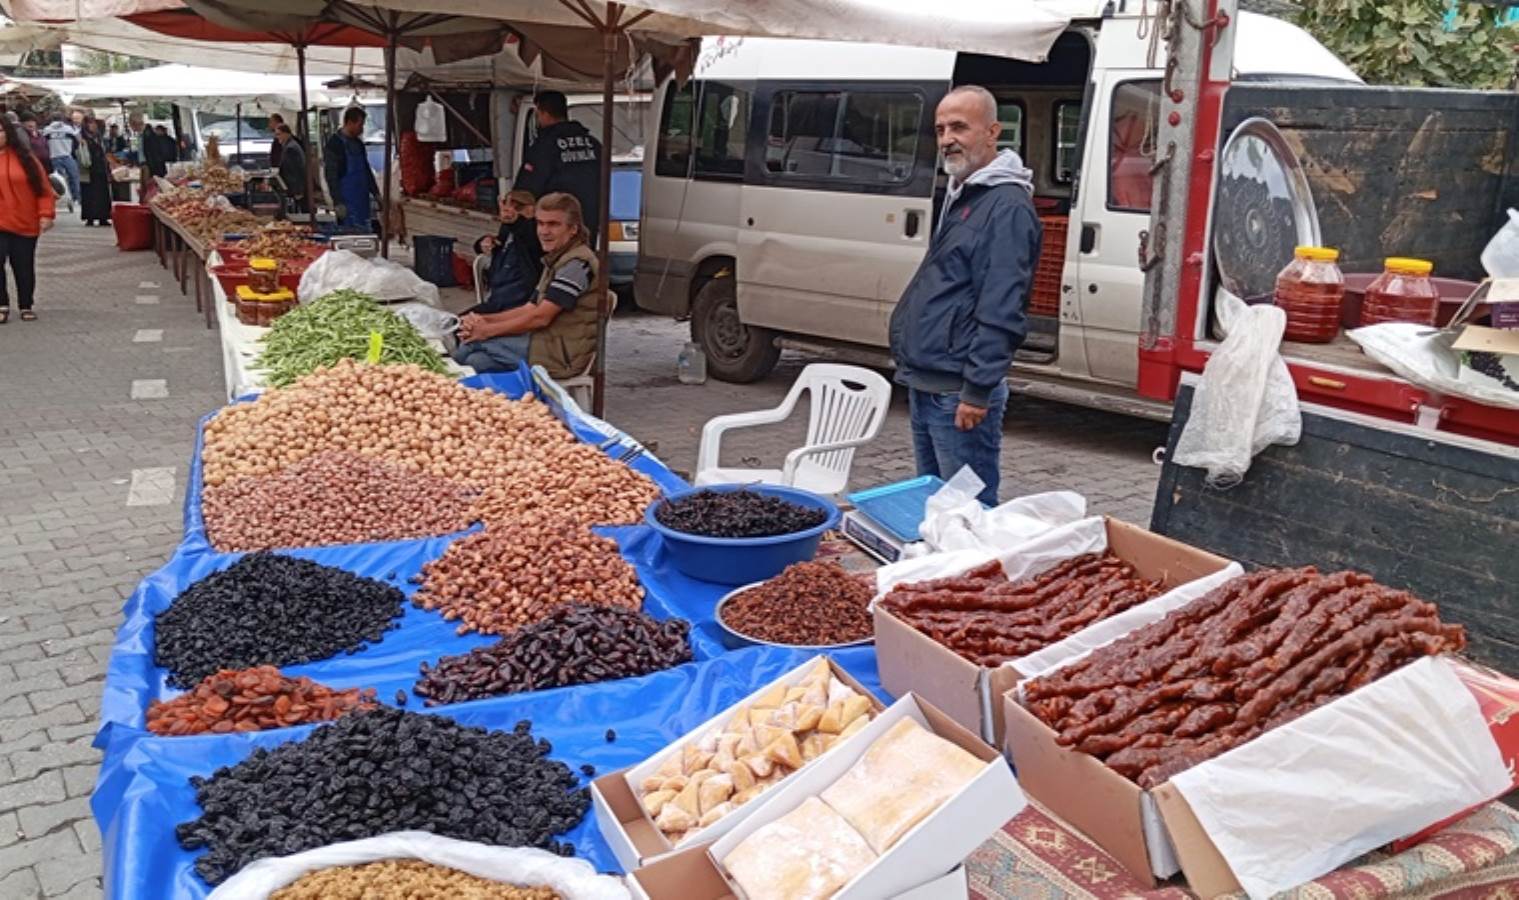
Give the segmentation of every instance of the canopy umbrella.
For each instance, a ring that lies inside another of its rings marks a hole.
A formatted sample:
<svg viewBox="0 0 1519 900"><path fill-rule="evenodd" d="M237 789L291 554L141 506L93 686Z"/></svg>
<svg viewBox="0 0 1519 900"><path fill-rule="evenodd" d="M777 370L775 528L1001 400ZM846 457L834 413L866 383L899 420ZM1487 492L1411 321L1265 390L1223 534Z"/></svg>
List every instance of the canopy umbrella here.
<svg viewBox="0 0 1519 900"><path fill-rule="evenodd" d="M52 78L9 76L10 80L55 92L67 103L83 101L149 98L178 101L216 111L227 111L237 104L257 104L282 108L292 106L303 92L295 77L287 75L265 75L175 64L170 64L139 70L69 78ZM324 100L330 97L318 80L314 80L308 87Z"/></svg>

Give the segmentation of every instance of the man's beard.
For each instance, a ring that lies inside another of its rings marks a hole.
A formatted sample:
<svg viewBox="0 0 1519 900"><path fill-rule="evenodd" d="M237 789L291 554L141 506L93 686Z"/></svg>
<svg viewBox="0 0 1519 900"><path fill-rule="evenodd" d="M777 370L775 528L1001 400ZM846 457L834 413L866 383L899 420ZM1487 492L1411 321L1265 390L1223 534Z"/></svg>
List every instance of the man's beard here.
<svg viewBox="0 0 1519 900"><path fill-rule="evenodd" d="M968 153L963 146L956 144L946 149L943 164L945 170L954 180L959 181L972 170L972 164ZM949 151L959 151L952 155Z"/></svg>

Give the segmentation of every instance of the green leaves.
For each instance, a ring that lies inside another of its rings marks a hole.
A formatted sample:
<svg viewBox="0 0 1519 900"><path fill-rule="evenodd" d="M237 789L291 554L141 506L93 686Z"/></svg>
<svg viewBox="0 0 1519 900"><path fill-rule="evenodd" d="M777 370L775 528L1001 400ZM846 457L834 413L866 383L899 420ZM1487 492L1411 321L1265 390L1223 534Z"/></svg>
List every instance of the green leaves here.
<svg viewBox="0 0 1519 900"><path fill-rule="evenodd" d="M1450 0L1306 0L1294 19L1371 84L1488 89L1507 89L1516 71L1515 45L1519 43L1519 26L1498 24L1499 10L1476 3Z"/></svg>

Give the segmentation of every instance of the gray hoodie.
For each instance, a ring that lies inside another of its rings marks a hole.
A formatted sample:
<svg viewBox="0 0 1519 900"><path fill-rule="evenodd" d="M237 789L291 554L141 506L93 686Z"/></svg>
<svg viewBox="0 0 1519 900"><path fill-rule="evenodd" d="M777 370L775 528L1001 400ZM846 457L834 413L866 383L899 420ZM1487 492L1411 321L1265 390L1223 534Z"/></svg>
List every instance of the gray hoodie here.
<svg viewBox="0 0 1519 900"><path fill-rule="evenodd" d="M942 209L949 210L966 185L976 185L993 186L1005 184L1016 184L1024 188L1032 197L1034 190L1031 170L1025 167L1019 155L1011 150L1003 149L992 161L972 174L963 182L957 182L953 177L949 181ZM942 229L946 217L942 213L937 227Z"/></svg>
<svg viewBox="0 0 1519 900"><path fill-rule="evenodd" d="M41 134L46 138L51 158L67 157L72 155L75 143L80 135L77 128L69 123L61 121L54 121L41 130Z"/></svg>

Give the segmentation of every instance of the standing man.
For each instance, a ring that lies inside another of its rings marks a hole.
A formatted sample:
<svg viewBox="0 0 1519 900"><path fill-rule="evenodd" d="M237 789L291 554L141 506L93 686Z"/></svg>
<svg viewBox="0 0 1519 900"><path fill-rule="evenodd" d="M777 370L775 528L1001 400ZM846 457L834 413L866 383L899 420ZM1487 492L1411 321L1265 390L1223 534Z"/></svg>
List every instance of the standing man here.
<svg viewBox="0 0 1519 900"><path fill-rule="evenodd" d="M281 162L284 149L278 137L279 131L285 124L282 115L275 113L268 117L269 131L276 136L271 144L269 155L269 167L277 171L281 169Z"/></svg>
<svg viewBox="0 0 1519 900"><path fill-rule="evenodd" d="M288 125L281 123L275 127L274 147L279 149L280 155L277 170L296 212L308 212L309 208L306 203L306 171L307 161L304 149L291 131Z"/></svg>
<svg viewBox="0 0 1519 900"><path fill-rule="evenodd" d="M123 158L128 146L126 139L120 132L120 125L112 123L108 127L108 133L105 143L106 152L119 160Z"/></svg>
<svg viewBox="0 0 1519 900"><path fill-rule="evenodd" d="M948 189L924 260L895 308L890 321L890 345L897 367L895 379L909 389L910 416L918 474L949 478L967 464L986 486L978 498L991 506L998 502L1000 442L1008 394L1006 376L1026 332L1025 311L1043 230L1032 202L1032 174L1012 150L997 151L999 124L995 98L980 86L961 86L948 93L936 110L935 133L949 178Z"/></svg>
<svg viewBox="0 0 1519 900"><path fill-rule="evenodd" d="M167 130L163 125L154 127L145 127L142 136L142 149L144 161L151 177L167 177L168 163L173 161L177 155L177 149L167 135Z"/></svg>
<svg viewBox="0 0 1519 900"><path fill-rule="evenodd" d="M590 245L595 247L600 219L600 188L601 144L584 126L569 119L566 95L557 91L543 91L534 96L535 114L539 130L511 187L542 197L555 192L568 193L577 199L590 234Z"/></svg>
<svg viewBox="0 0 1519 900"><path fill-rule="evenodd" d="M56 113L49 125L42 132L48 146L51 170L64 178L68 186L72 210L74 204L79 203L80 181L78 163L74 156L79 140L79 130L67 121L61 113Z"/></svg>
<svg viewBox="0 0 1519 900"><path fill-rule="evenodd" d="M35 114L28 112L21 117L21 122L35 159L41 162L50 160L50 151L47 140L40 132ZM50 169L50 161L43 166Z"/></svg>
<svg viewBox="0 0 1519 900"><path fill-rule="evenodd" d="M367 114L361 107L353 106L344 111L341 128L328 139L324 149L324 168L328 191L338 208L340 224L368 229L371 220L370 197L380 193L361 138Z"/></svg>

